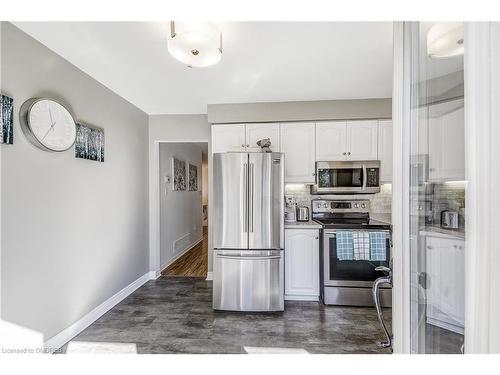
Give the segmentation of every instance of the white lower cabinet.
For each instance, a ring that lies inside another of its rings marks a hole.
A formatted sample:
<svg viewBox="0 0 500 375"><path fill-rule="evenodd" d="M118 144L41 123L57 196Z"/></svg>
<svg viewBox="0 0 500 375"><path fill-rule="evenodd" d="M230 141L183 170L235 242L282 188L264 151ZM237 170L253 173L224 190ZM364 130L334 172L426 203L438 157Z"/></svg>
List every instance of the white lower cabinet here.
<svg viewBox="0 0 500 375"><path fill-rule="evenodd" d="M426 267L427 271L426 286L426 295L427 305L426 314L428 323L459 333L463 334L464 326L465 290L464 278L465 268L465 241L457 239L449 239L430 236L426 238Z"/></svg>
<svg viewBox="0 0 500 375"><path fill-rule="evenodd" d="M293 300L318 301L319 297L319 229L285 229L285 300Z"/></svg>

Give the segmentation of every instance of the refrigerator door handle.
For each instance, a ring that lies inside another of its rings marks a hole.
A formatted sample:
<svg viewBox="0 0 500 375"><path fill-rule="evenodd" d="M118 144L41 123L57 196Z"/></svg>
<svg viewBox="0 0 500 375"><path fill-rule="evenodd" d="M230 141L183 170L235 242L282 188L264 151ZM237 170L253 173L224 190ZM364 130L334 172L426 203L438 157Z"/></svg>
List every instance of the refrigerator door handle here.
<svg viewBox="0 0 500 375"><path fill-rule="evenodd" d="M243 219L243 232L248 232L248 179L248 163L244 163L243 166L243 176L244 196Z"/></svg>
<svg viewBox="0 0 500 375"><path fill-rule="evenodd" d="M250 178L249 187L249 200L250 198L249 207L250 212L249 219L249 232L253 232L254 230L254 163L249 163L250 172L249 173L249 180Z"/></svg>
<svg viewBox="0 0 500 375"><path fill-rule="evenodd" d="M257 256L259 255L253 256L248 256L250 255L245 256L217 255L215 256L218 258L228 259L239 260L262 260L279 259L282 257L278 255L276 256Z"/></svg>

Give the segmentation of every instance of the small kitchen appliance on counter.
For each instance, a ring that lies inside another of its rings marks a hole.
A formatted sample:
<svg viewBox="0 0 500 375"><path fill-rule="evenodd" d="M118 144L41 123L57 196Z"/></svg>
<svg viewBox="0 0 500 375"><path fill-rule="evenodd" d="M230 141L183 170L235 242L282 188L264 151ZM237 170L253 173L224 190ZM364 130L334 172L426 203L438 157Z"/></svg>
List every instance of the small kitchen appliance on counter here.
<svg viewBox="0 0 500 375"><path fill-rule="evenodd" d="M308 222L309 220L309 208L304 206L298 206L297 209L297 221L302 222Z"/></svg>
<svg viewBox="0 0 500 375"><path fill-rule="evenodd" d="M446 210L441 212L441 227L447 229L458 229L459 227L459 216L458 212Z"/></svg>
<svg viewBox="0 0 500 375"><path fill-rule="evenodd" d="M285 204L284 221L287 223L295 223L297 220L297 211L296 202L294 197L290 195L286 195L288 196L285 196Z"/></svg>

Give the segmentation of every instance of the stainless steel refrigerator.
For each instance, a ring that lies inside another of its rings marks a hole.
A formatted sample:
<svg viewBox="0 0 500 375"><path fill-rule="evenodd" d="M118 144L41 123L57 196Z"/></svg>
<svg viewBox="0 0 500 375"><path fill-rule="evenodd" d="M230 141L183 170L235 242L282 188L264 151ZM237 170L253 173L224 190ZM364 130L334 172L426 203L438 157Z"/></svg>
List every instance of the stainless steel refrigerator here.
<svg viewBox="0 0 500 375"><path fill-rule="evenodd" d="M282 153L238 153L216 153L213 157L213 220L211 224L213 228L214 265L213 274L213 308L217 310L244 311L284 311L284 159Z"/></svg>

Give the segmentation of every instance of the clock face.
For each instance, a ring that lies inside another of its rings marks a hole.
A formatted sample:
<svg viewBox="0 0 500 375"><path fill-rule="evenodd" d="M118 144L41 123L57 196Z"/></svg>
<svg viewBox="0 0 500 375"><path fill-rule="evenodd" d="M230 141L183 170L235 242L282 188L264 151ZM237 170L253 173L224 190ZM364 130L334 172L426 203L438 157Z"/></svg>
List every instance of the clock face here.
<svg viewBox="0 0 500 375"><path fill-rule="evenodd" d="M63 151L67 150L74 144L76 136L76 128L74 120L72 116L67 109L60 104L50 99L42 99L33 103L28 112L27 118L31 132L38 142L47 149L54 151Z"/></svg>

